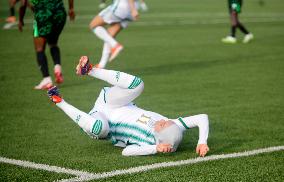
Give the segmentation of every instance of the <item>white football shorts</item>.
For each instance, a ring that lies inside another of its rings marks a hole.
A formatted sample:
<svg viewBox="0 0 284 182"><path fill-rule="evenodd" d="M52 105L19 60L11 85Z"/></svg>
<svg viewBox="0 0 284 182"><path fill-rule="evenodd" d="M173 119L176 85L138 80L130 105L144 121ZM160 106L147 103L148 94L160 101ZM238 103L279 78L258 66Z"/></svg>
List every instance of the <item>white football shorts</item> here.
<svg viewBox="0 0 284 182"><path fill-rule="evenodd" d="M103 19L107 24L120 23L123 28L125 28L127 27L129 22L133 20L131 13L130 7L128 1L129 0L115 0L113 3L99 13L99 16L103 18Z"/></svg>

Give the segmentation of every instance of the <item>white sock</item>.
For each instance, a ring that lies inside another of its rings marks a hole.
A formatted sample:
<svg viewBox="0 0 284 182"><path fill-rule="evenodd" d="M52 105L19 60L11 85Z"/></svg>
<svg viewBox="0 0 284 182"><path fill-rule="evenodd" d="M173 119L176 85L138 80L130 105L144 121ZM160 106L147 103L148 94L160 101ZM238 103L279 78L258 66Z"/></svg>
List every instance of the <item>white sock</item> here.
<svg viewBox="0 0 284 182"><path fill-rule="evenodd" d="M99 68L105 68L106 65L109 59L111 51L111 48L109 44L108 43L104 43L102 54L99 64Z"/></svg>
<svg viewBox="0 0 284 182"><path fill-rule="evenodd" d="M92 30L96 35L96 36L102 40L106 43L108 43L111 47L115 47L116 46L118 42L110 35L104 27L100 26L97 27Z"/></svg>
<svg viewBox="0 0 284 182"><path fill-rule="evenodd" d="M127 88L132 89L136 88L142 81L141 79L137 77L123 72L110 70L103 69L97 68L93 68L89 73L90 76L100 79L109 83L109 84L123 88Z"/></svg>
<svg viewBox="0 0 284 182"><path fill-rule="evenodd" d="M77 124L87 133L90 134L92 131L93 126L96 121L96 119L86 113L81 111L73 106L69 104L63 100L61 102L56 104L56 106L57 106L61 109Z"/></svg>

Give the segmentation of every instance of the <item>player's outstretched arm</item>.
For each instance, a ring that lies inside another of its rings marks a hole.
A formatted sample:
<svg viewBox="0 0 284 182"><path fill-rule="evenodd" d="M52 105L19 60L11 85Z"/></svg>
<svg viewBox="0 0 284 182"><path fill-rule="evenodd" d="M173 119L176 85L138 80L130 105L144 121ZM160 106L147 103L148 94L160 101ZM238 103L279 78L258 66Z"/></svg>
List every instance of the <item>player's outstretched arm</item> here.
<svg viewBox="0 0 284 182"><path fill-rule="evenodd" d="M148 155L152 155L157 153L157 146L155 145L147 145L143 146L133 145L128 145L127 147L123 149L122 154L124 156L137 156Z"/></svg>
<svg viewBox="0 0 284 182"><path fill-rule="evenodd" d="M196 127L200 128L199 129L199 138L198 143L196 149L196 153L203 157L206 155L209 150L209 148L207 144L207 141L209 133L209 122L207 114L198 114L200 115L196 115L188 117L183 117L185 118L179 117L178 119L172 120L184 130Z"/></svg>
<svg viewBox="0 0 284 182"><path fill-rule="evenodd" d="M168 153L173 152L172 146L170 144L166 144L160 143L162 144L152 145L146 145L142 146L134 145L130 145L123 149L122 154L124 156L135 156L148 155L152 155L158 153Z"/></svg>

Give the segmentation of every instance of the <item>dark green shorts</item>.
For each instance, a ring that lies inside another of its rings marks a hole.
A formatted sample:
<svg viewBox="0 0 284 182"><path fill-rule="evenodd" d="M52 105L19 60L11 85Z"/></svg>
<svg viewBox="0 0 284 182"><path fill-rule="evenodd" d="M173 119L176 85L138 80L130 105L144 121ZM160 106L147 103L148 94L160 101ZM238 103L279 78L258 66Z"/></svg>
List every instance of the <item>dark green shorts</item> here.
<svg viewBox="0 0 284 182"><path fill-rule="evenodd" d="M34 17L34 22L33 26L34 30L34 37L43 37L50 38L55 37L53 38L58 38L58 37L62 31L66 22L66 12L64 8L61 8L52 10L47 9L43 9L35 10Z"/></svg>
<svg viewBox="0 0 284 182"><path fill-rule="evenodd" d="M242 12L241 11L242 4L242 0L228 0L228 4L229 12L232 13L230 12L234 11L238 13Z"/></svg>

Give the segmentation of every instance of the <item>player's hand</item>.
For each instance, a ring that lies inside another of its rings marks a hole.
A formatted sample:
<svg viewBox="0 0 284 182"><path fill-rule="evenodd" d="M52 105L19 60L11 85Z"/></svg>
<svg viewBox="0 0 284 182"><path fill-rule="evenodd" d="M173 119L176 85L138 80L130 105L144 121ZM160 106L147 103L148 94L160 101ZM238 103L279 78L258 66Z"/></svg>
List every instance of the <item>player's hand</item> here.
<svg viewBox="0 0 284 182"><path fill-rule="evenodd" d="M139 15L138 11L134 8L131 12L131 14L133 18L134 21L138 20L139 16Z"/></svg>
<svg viewBox="0 0 284 182"><path fill-rule="evenodd" d="M204 157L207 153L209 150L209 148L207 144L198 144L196 148L196 153L199 154L200 157Z"/></svg>
<svg viewBox="0 0 284 182"><path fill-rule="evenodd" d="M159 144L158 144L156 148L157 148L157 152L164 153L165 153L173 152L173 149L171 145L169 144L161 143Z"/></svg>
<svg viewBox="0 0 284 182"><path fill-rule="evenodd" d="M76 17L74 9L69 9L69 12L68 12L70 20L73 21L75 20L75 15Z"/></svg>
<svg viewBox="0 0 284 182"><path fill-rule="evenodd" d="M24 22L23 21L19 21L18 26L19 31L22 32L23 30Z"/></svg>

